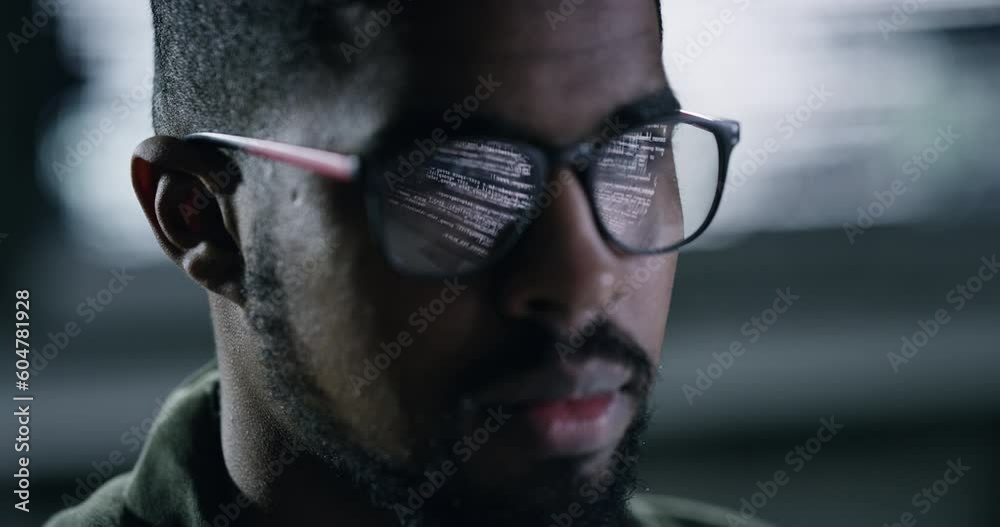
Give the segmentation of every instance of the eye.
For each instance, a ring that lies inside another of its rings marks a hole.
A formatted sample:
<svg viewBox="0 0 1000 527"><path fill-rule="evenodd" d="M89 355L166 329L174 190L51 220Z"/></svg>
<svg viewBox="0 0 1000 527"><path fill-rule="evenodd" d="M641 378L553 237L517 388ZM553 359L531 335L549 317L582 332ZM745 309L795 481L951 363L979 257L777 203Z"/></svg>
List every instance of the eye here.
<svg viewBox="0 0 1000 527"><path fill-rule="evenodd" d="M614 138L601 152L595 164L591 179L597 215L606 231L622 246L638 252L655 251L680 243L695 232L707 221L718 183L718 148L714 133L675 119L630 128Z"/></svg>
<svg viewBox="0 0 1000 527"><path fill-rule="evenodd" d="M531 157L518 145L502 141L486 139L464 139L445 142L424 162L404 177L398 177L386 184L383 194L386 241L391 256L398 264L430 274L475 268L502 251L517 233L516 227L531 207L540 181L540 176Z"/></svg>

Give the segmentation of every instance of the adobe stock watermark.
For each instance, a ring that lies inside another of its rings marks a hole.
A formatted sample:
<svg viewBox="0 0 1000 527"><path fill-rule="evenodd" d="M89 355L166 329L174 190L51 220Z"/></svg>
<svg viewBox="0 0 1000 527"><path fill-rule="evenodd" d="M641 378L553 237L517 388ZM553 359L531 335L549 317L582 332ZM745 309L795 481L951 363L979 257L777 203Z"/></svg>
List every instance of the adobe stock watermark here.
<svg viewBox="0 0 1000 527"><path fill-rule="evenodd" d="M585 512L584 503L593 505L605 494L618 479L625 477L638 462L638 455L627 456L616 450L612 455L611 460L608 466L583 483L579 491L582 501L575 501L569 504L564 512L552 513L550 517L552 521L546 527L571 527L576 520L584 516Z"/></svg>
<svg viewBox="0 0 1000 527"><path fill-rule="evenodd" d="M114 475L116 469L125 465L128 460L125 453L118 449L110 451L106 458L92 462L91 466L94 470L82 477L77 477L75 481L76 485L72 495L64 493L61 497L64 508L77 505L84 501ZM131 427L120 435L121 446L127 446L129 453L134 454L139 450L147 438L157 415L161 412L165 402L159 398L155 400L156 406L151 416L146 418L138 424Z"/></svg>
<svg viewBox="0 0 1000 527"><path fill-rule="evenodd" d="M884 41L888 42L892 33L897 32L910 21L910 17L927 4L928 0L903 0L892 5L892 15L887 19L879 19L877 26L883 37Z"/></svg>
<svg viewBox="0 0 1000 527"><path fill-rule="evenodd" d="M106 287L100 289L79 303L76 308L76 314L80 317L80 321L72 320L66 323L61 330L47 333L48 342L41 346L31 359L31 376L36 377L54 360L68 347L71 341L82 333L84 327L90 324L113 303L114 299L123 292L135 278L124 269L115 269L110 272L111 276Z"/></svg>
<svg viewBox="0 0 1000 527"><path fill-rule="evenodd" d="M305 284L308 277L319 271L329 264L328 260L340 245L336 243L325 243L320 245L317 253L308 255L299 259L295 263L282 267L278 272L278 277L285 287L270 288L270 295L263 298L263 302L270 306L281 306L287 301L286 290L298 288Z"/></svg>
<svg viewBox="0 0 1000 527"><path fill-rule="evenodd" d="M200 214L210 206L216 203L216 199L210 192L206 192L203 187L199 185L193 190L191 199L186 201L179 206L182 219L186 224L191 225L192 219ZM231 185L240 178L241 170L235 159L229 158L223 171L208 171L207 178L217 191L226 193L232 190ZM281 130L285 128L290 122L286 113L273 110L259 115L261 122L269 123L270 128ZM315 264L315 258L311 259L307 258L303 263L311 265ZM301 269L301 265L294 269Z"/></svg>
<svg viewBox="0 0 1000 527"><path fill-rule="evenodd" d="M844 425L836 422L835 416L820 419L820 425L815 435L800 445L796 446L787 453L784 459L786 465L790 468L791 472L781 469L775 471L771 477L764 482L756 481L756 490L748 497L740 498L740 508L735 512L728 513L726 517L727 525L732 526L748 525L750 520L756 517L772 500L778 496L780 489L790 483L792 474L798 473L823 450L824 446L828 443L843 429Z"/></svg>
<svg viewBox="0 0 1000 527"><path fill-rule="evenodd" d="M458 472L459 464L467 463L480 448L487 443L492 434L496 433L511 418L510 414L504 413L502 407L488 409L488 416L483 425L453 444L452 451L458 462L448 459L443 461L439 470L428 470L423 473L427 479L416 488L410 486L406 503L395 503L393 508L401 525L405 525L406 518L415 515L417 511L443 487L450 477Z"/></svg>
<svg viewBox="0 0 1000 527"><path fill-rule="evenodd" d="M37 0L36 2L40 8L29 16L21 17L21 24L20 31L16 33L12 31L8 32L7 37L15 54L19 53L21 47L37 36L40 32L71 0Z"/></svg>
<svg viewBox="0 0 1000 527"><path fill-rule="evenodd" d="M624 123L619 115L605 118L602 124L601 131L587 144L588 150L585 155L577 157L572 163L575 171L579 173L588 169L592 164L603 156L607 148L617 141L622 141L621 137L630 124Z"/></svg>
<svg viewBox="0 0 1000 527"><path fill-rule="evenodd" d="M381 352L370 358L365 359L363 368L359 374L351 374L350 380L354 388L354 393L356 397L361 395L362 389L370 385L377 380L383 371L387 370L406 348L414 343L413 335L407 329L399 332L394 340L380 343ZM428 304L417 309L408 318L408 324L415 329L417 335L424 333L428 328L469 286L459 283L457 279L449 279L444 281L444 285L437 298L432 299Z"/></svg>
<svg viewBox="0 0 1000 527"><path fill-rule="evenodd" d="M193 218L199 215L211 205L216 204L216 199L210 192L206 192L201 185L194 188L191 199L182 203L179 207L183 222L190 226ZM231 159L227 162L226 170L209 172L207 176L210 181L220 190L228 189L231 183L237 178L240 171L238 166L235 160Z"/></svg>
<svg viewBox="0 0 1000 527"><path fill-rule="evenodd" d="M522 233L529 227L531 223L539 218L544 210L551 206L562 193L564 186L570 183L574 178L573 173L562 169L554 180L547 180L543 185L545 191L535 196L530 206L519 215L515 228L518 234ZM574 159L572 163L576 173L581 173L587 170L622 133L628 127L618 116L606 118L600 132L588 145L589 149L586 155Z"/></svg>
<svg viewBox="0 0 1000 527"><path fill-rule="evenodd" d="M705 368L697 368L693 385L685 384L680 388L690 406L694 404L695 398L701 396L715 384L735 363L737 358L741 357L747 352L747 345L741 340L735 340L730 343L729 349L721 353L713 352L714 361ZM771 306L761 312L759 316L754 316L747 322L740 327L741 334L749 338L748 344L755 344L761 337L765 333L779 321L781 315L787 312L801 297L792 293L789 287L784 290L777 289L775 298Z"/></svg>
<svg viewBox="0 0 1000 527"><path fill-rule="evenodd" d="M571 327L567 344L559 341L556 345L556 350L560 358L564 362L568 361L570 356L578 352L581 347L586 343L586 339L592 337L600 326L604 325L620 306L645 285L667 262L670 257L669 255L659 255L645 259L644 263L627 277L618 280L611 286L615 292L605 304L598 309L597 313L578 327Z"/></svg>
<svg viewBox="0 0 1000 527"><path fill-rule="evenodd" d="M402 183L436 152L437 148L449 139L448 133L441 127L436 127L427 137L414 140L414 148L408 153L398 155L396 172L386 170L383 176L390 190L395 191L397 185ZM452 131L458 130L466 119L470 118L473 113L479 110L483 102L489 99L503 83L494 79L493 74L479 75L477 85L471 94L444 111L442 115L443 122L449 124Z"/></svg>
<svg viewBox="0 0 1000 527"><path fill-rule="evenodd" d="M545 16L549 24L552 31L556 31L559 25L569 20L576 12L577 8L587 2L587 0L563 0L559 3L558 12L550 9L545 11Z"/></svg>
<svg viewBox="0 0 1000 527"><path fill-rule="evenodd" d="M862 235L876 225L876 221L882 217L908 190L908 184L918 182L930 168L940 160L954 145L962 136L955 133L952 126L938 128L936 138L921 152L913 156L902 165L901 169L904 174L910 176L908 181L896 179L891 182L888 189L873 192L875 199L866 207L857 207L858 216L856 223L844 223L843 229L851 245L855 243L857 237Z"/></svg>
<svg viewBox="0 0 1000 527"><path fill-rule="evenodd" d="M774 128L776 134L766 139L759 148L747 148L745 158L739 165L734 162L730 175L727 179L723 196L724 200L730 200L736 191L746 185L748 179L756 175L761 168L767 164L772 157L780 152L786 143L792 139L814 116L821 109L826 105L835 94L824 84L812 88L804 103L787 113L776 122Z"/></svg>
<svg viewBox="0 0 1000 527"><path fill-rule="evenodd" d="M96 151L104 142L106 138L117 130L117 123L124 121L146 101L154 96L154 73L150 69L139 82L113 100L110 109L114 117L104 117L93 126L81 130L81 139L75 144L67 144L64 149L66 154L62 159L53 161L51 167L59 183L63 183L82 164L85 159Z"/></svg>
<svg viewBox="0 0 1000 527"><path fill-rule="evenodd" d="M75 506L86 500L105 483L112 478L119 467L123 468L128 464L129 460L121 449L114 449L105 458L91 463L92 471L86 475L75 479L76 486L72 495L64 492L61 497L64 508ZM149 436L158 417L166 403L158 398L152 415L122 433L119 442L133 455L138 452ZM210 523L203 523L203 527L227 527L240 516L241 512L252 505L250 498L240 492L232 503L219 503L219 512ZM306 448L286 438L281 440L281 450L267 463L267 470L272 476L277 477L298 458Z"/></svg>
<svg viewBox="0 0 1000 527"><path fill-rule="evenodd" d="M939 332L946 325L952 320L952 314L962 311L975 296L984 289L985 285L1000 274L1000 262L995 254L990 258L984 257L980 260L982 264L975 274L945 293L945 301L951 306L951 312L944 308L936 310L930 319L917 321L918 330L911 335L901 337L902 345L898 353L894 351L887 353L887 358L894 373L899 373L902 364L908 364Z"/></svg>
<svg viewBox="0 0 1000 527"><path fill-rule="evenodd" d="M390 0L383 9L370 11L366 21L362 24L355 26L353 33L353 46L347 42L341 41L340 50L349 65L352 61L352 57L358 55L383 33L392 21L394 16L401 14L405 7L402 0ZM412 0L405 0L411 3Z"/></svg>
<svg viewBox="0 0 1000 527"><path fill-rule="evenodd" d="M672 57L679 72L684 72L687 67L695 63L705 52L709 48L720 39L726 29L736 21L738 13L746 10L750 6L751 0L730 0L738 6L738 11L728 7L721 10L716 17L702 23L703 29L694 36L688 37L686 46L682 52L674 50Z"/></svg>
<svg viewBox="0 0 1000 527"><path fill-rule="evenodd" d="M240 490L232 501L227 503L219 503L217 507L220 512L212 518L210 523L202 521L200 527L228 527L235 525L244 510L254 505L253 501ZM272 478L278 478L287 468L293 464L305 450L304 446L294 442L290 442L286 439L282 439L280 451L267 463L267 470Z"/></svg>
<svg viewBox="0 0 1000 527"><path fill-rule="evenodd" d="M960 457L953 461L947 461L945 470L941 478L936 480L929 486L914 494L911 500L911 504L922 515L926 515L943 497L947 495L956 484L970 471L971 467L964 465ZM908 511L901 514L897 522L891 523L883 523L883 527L914 527L917 523L917 516L912 512Z"/></svg>

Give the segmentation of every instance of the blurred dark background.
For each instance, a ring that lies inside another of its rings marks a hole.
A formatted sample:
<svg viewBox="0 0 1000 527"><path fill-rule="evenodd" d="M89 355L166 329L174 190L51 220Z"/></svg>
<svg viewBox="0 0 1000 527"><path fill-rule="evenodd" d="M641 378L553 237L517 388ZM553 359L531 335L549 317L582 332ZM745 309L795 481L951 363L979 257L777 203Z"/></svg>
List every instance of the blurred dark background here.
<svg viewBox="0 0 1000 527"><path fill-rule="evenodd" d="M949 292L970 280L1000 248L1000 175L997 89L1000 85L1000 2L981 0L868 1L714 0L665 4L665 64L685 107L740 120L746 132L733 164L725 206L709 237L681 258L652 427L646 439L642 487L652 492L683 495L738 510L779 469L791 477L758 513L778 525L847 526L894 524L909 511L921 526L987 526L1000 512L1000 454L994 431L1000 417L1000 278L985 282L958 312ZM37 525L69 497L107 479L101 472L122 453L116 472L127 469L139 454L135 448L171 387L214 354L205 296L161 255L132 196L127 165L132 147L149 134L151 31L146 2L66 1L27 42L0 49L5 82L0 84L3 113L0 146L6 165L0 211L0 259L4 294L30 289L34 348L54 342L59 352L32 377L31 515L16 514L4 503L0 525ZM893 367L888 357L942 308L951 316L908 362ZM910 500L941 477L951 460L971 467L925 514ZM772 305L780 288L800 297L753 342L743 327ZM0 3L4 31L19 36L42 8L26 0ZM78 306L106 286L116 269L136 277L92 318ZM807 461L792 452L815 436L823 418L844 426ZM748 349L725 370L712 365L736 340ZM877 205L895 179L906 188L888 207ZM0 431L10 443L17 432L7 410ZM80 335L66 339L57 334L71 321L81 326ZM700 395L685 395L685 385L702 389L710 379L698 370L716 376ZM2 470L15 471L13 451L7 451ZM13 305L2 316L13 326ZM859 207L872 217L859 224Z"/></svg>

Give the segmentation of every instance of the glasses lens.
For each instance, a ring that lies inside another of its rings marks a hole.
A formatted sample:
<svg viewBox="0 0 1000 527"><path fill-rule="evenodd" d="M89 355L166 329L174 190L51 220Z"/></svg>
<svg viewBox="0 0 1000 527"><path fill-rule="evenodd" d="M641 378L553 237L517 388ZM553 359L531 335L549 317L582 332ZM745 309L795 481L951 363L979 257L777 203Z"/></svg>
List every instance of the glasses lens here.
<svg viewBox="0 0 1000 527"><path fill-rule="evenodd" d="M529 208L541 178L530 155L517 145L495 140L454 140L443 143L425 161L418 163L401 163L396 173L386 173L382 180L381 204L386 251L396 267L414 273L443 275L470 272L479 269L511 240L518 222Z"/></svg>
<svg viewBox="0 0 1000 527"><path fill-rule="evenodd" d="M604 227L621 246L634 251L655 251L667 248L690 239L708 220L719 182L719 147L714 133L681 121L640 126L629 130L609 142L601 151L593 167L592 176L597 214Z"/></svg>

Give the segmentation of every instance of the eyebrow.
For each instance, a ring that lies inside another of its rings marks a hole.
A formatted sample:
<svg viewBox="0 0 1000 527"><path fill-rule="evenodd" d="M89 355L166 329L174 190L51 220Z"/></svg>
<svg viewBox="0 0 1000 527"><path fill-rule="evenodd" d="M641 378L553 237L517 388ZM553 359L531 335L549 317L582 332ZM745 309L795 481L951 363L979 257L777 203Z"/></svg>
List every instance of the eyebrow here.
<svg viewBox="0 0 1000 527"><path fill-rule="evenodd" d="M668 85L654 92L639 97L633 100L620 105L605 118L617 116L626 121L641 121L653 116L681 110L682 106L672 88Z"/></svg>
<svg viewBox="0 0 1000 527"><path fill-rule="evenodd" d="M421 108L402 112L388 123L376 136L375 144L380 144L390 150L419 138L430 137L435 130L440 128L450 137L454 135L497 135L517 137L539 145L547 145L548 141L532 131L502 116L489 114L474 114L462 121L460 128L454 129L445 122L440 113ZM603 115L593 123L590 133L597 133L607 120L617 118L626 124L644 121L656 116L682 110L681 104L670 86L666 86L656 91L644 94L617 106L611 111Z"/></svg>

